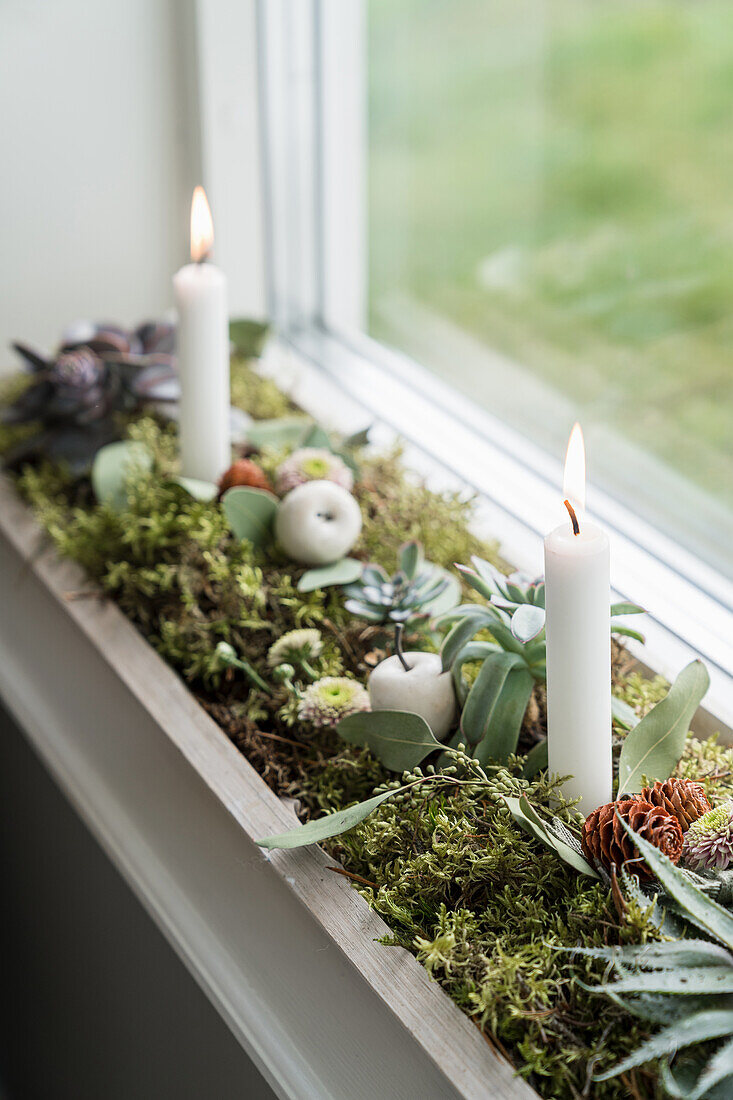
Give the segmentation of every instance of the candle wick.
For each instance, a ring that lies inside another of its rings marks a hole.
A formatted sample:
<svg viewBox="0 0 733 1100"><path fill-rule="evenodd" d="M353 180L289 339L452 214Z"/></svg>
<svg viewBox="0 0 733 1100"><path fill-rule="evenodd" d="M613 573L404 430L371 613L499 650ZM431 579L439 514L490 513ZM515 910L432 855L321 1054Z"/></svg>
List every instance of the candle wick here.
<svg viewBox="0 0 733 1100"><path fill-rule="evenodd" d="M203 251L197 258L195 262L197 266L202 265L208 261L210 256L210 250Z"/></svg>
<svg viewBox="0 0 733 1100"><path fill-rule="evenodd" d="M404 627L404 623L397 623L395 626L395 651L405 671L408 672L411 670L411 666L407 662L404 656L402 646L402 642Z"/></svg>
<svg viewBox="0 0 733 1100"><path fill-rule="evenodd" d="M579 523L574 509L569 500L564 500L564 504L570 516L574 535L578 536L580 532Z"/></svg>

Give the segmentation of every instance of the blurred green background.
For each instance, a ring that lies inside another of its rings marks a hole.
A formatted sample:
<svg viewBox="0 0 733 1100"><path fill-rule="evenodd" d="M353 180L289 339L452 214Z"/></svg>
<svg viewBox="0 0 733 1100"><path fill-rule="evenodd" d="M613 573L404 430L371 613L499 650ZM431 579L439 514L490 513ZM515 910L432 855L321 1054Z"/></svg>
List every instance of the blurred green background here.
<svg viewBox="0 0 733 1100"><path fill-rule="evenodd" d="M715 509L733 508L733 37L733 3L711 0L369 0L370 246L370 327L372 334L419 357L556 452L576 415L597 438L598 479L624 498L634 496L641 470L618 470L641 451L670 494L697 485L709 499L705 522L716 528ZM482 361L481 346L498 350L518 365L516 370ZM608 442L619 436L630 445L624 456ZM460 344L460 332L478 339Z"/></svg>

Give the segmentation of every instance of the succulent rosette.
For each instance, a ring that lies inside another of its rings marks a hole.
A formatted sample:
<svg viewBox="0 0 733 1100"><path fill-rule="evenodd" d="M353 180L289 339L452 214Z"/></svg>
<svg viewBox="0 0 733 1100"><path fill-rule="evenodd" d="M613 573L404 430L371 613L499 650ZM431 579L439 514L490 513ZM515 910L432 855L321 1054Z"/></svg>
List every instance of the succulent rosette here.
<svg viewBox="0 0 733 1100"><path fill-rule="evenodd" d="M111 325L78 324L68 331L58 351L53 356L46 356L23 344L13 344L32 375L30 382L17 399L0 413L4 424L33 426L31 433L5 455L5 465L12 469L47 459L66 463L75 475L87 471L97 450L121 436L120 414L129 413L145 401L169 399L178 393L163 393L161 388L175 381L173 350L174 331L171 325L150 322L130 332Z"/></svg>
<svg viewBox="0 0 733 1100"><path fill-rule="evenodd" d="M280 495L284 495L293 489L309 481L324 480L333 482L350 492L353 488L354 480L353 472L339 456L324 448L311 448L305 447L295 451L281 463L276 472L276 490Z"/></svg>
<svg viewBox="0 0 733 1100"><path fill-rule="evenodd" d="M358 712L370 710L369 692L357 681L345 677L327 676L309 685L304 692L298 707L298 718L316 728L326 728L335 726L347 716Z"/></svg>
<svg viewBox="0 0 733 1100"><path fill-rule="evenodd" d="M682 856L684 864L694 870L726 870L733 862L733 801L727 801L710 810L693 822L685 835Z"/></svg>

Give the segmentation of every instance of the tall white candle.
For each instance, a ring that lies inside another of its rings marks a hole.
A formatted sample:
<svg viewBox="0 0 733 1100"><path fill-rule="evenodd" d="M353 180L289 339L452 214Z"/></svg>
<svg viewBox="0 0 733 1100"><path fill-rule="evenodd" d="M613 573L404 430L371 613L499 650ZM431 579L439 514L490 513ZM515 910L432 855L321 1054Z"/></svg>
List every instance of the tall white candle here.
<svg viewBox="0 0 733 1100"><path fill-rule="evenodd" d="M610 605L610 566L609 541L603 530L584 520L585 486L585 454L581 428L576 424L571 434L566 462L564 490L577 521L570 517L545 538L548 756L550 771L571 776L564 785L565 795L581 799L579 809L585 814L611 799L612 785Z"/></svg>
<svg viewBox="0 0 733 1100"><path fill-rule="evenodd" d="M177 357L181 388L179 429L182 474L188 477L215 483L231 463L231 449L229 413L230 403L229 351L227 288L225 275L206 259L213 243L213 227L209 207L202 188L196 187L191 212L191 263L178 270L173 279L178 320L177 341Z"/></svg>

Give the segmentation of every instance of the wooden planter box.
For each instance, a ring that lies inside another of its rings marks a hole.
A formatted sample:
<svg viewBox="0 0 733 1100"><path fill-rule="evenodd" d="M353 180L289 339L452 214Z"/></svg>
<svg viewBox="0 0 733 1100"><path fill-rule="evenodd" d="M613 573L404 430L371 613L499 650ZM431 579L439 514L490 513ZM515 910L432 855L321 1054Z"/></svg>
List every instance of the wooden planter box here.
<svg viewBox="0 0 733 1100"><path fill-rule="evenodd" d="M334 862L319 849L264 853L253 840L294 827L296 816L273 793L116 606L89 593L88 582L76 564L62 561L43 542L37 524L6 481L0 481L0 693L61 787L277 1094L300 1100L375 1100L453 1100L457 1098L528 1098L536 1096L407 951L374 943L389 930L342 877L326 870Z"/></svg>

